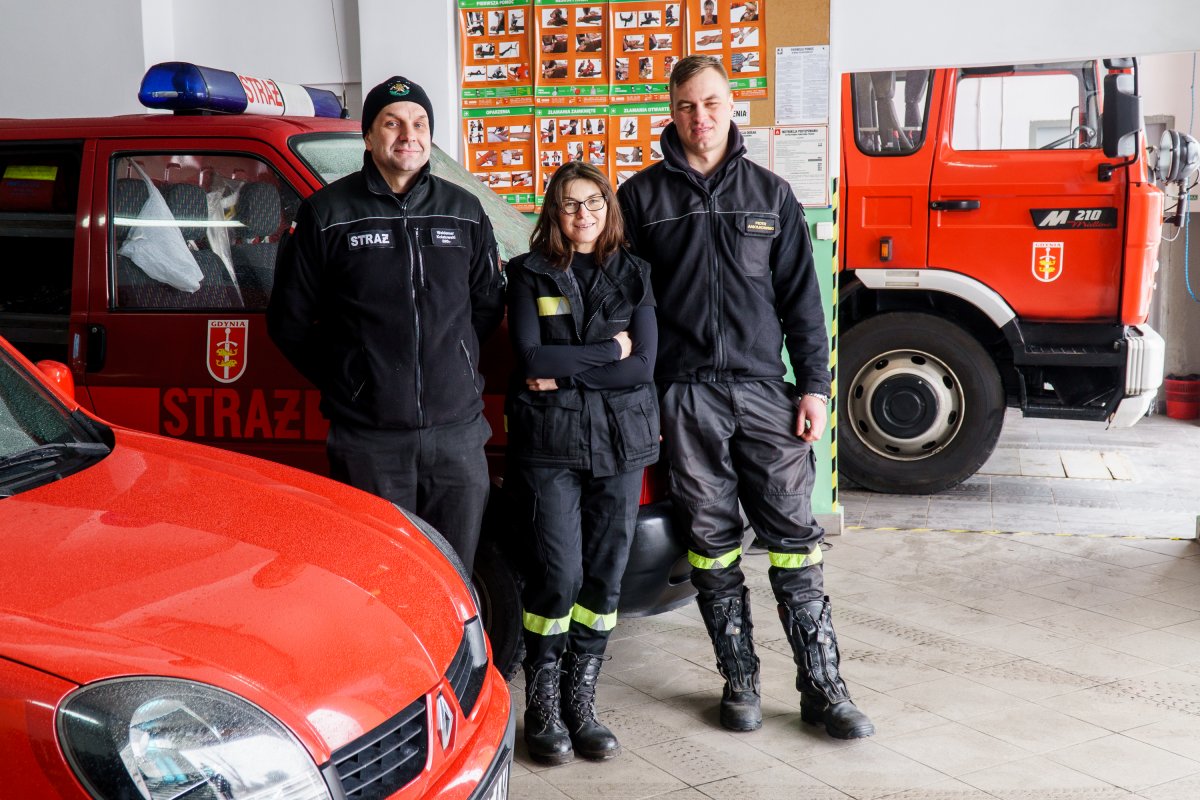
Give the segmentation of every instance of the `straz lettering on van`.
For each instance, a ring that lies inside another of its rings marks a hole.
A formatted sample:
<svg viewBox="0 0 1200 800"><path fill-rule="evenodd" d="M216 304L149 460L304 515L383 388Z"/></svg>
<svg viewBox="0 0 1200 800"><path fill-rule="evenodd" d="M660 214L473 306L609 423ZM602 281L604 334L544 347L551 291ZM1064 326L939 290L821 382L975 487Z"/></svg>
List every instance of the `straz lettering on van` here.
<svg viewBox="0 0 1200 800"><path fill-rule="evenodd" d="M1031 216L1036 229L1109 229L1117 227L1117 209L1113 207L1093 207L1089 208L1038 208L1030 209Z"/></svg>
<svg viewBox="0 0 1200 800"><path fill-rule="evenodd" d="M329 425L319 411L320 393L314 389L241 389L227 388L173 387L160 391L160 434L192 439L325 441Z"/></svg>
<svg viewBox="0 0 1200 800"><path fill-rule="evenodd" d="M348 237L349 249L353 251L365 248L393 248L393 243L390 230L374 230L350 234Z"/></svg>

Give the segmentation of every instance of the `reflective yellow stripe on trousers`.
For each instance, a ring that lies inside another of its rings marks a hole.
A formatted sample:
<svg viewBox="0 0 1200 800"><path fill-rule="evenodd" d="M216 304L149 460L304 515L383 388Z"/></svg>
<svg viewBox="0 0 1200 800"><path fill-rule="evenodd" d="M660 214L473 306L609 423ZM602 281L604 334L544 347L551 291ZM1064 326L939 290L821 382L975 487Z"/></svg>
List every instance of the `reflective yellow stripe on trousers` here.
<svg viewBox="0 0 1200 800"><path fill-rule="evenodd" d="M770 563L775 567L789 569L793 569L816 565L823 561L822 549L818 545L811 554L797 553L779 553L768 551Z"/></svg>
<svg viewBox="0 0 1200 800"><path fill-rule="evenodd" d="M560 618L547 618L525 611L523 615L523 625L525 629L533 633L544 636L549 636L566 633L568 629L571 619L570 615Z"/></svg>
<svg viewBox="0 0 1200 800"><path fill-rule="evenodd" d="M707 558L689 550L688 555L688 561L694 568L710 570L728 567L735 563L742 553L741 546L732 550L713 558Z"/></svg>
<svg viewBox="0 0 1200 800"><path fill-rule="evenodd" d="M607 614L599 614L576 604L572 609L570 619L584 626L597 631L610 631L615 628L617 617L617 611Z"/></svg>

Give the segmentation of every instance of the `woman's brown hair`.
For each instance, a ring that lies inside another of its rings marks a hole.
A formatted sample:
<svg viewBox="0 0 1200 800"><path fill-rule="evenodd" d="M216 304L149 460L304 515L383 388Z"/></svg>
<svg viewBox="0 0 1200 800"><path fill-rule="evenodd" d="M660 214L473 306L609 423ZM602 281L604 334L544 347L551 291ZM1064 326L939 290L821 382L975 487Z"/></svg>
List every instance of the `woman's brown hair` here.
<svg viewBox="0 0 1200 800"><path fill-rule="evenodd" d="M559 218L567 186L575 180L587 180L598 186L606 204L606 215L605 226L597 240L593 254L598 266L602 267L607 258L623 244L625 239L623 219L615 194L606 175L594 166L581 161L573 161L565 164L554 173L547 187L544 205L536 221L530 241L531 249L539 253L557 268L564 270L569 268L574 251L572 243L563 233Z"/></svg>

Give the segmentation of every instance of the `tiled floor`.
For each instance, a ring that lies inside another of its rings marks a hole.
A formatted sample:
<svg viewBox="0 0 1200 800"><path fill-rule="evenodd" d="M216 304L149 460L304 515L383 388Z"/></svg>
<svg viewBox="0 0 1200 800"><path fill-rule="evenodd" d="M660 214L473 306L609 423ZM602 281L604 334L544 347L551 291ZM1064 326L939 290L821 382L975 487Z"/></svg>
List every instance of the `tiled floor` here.
<svg viewBox="0 0 1200 800"><path fill-rule="evenodd" d="M848 530L830 541L825 570L848 683L857 702L875 720L879 733L870 739L840 742L800 722L791 655L775 617L764 555L746 556L763 665L764 727L748 734L725 733L716 722L720 682L702 623L694 607L646 619L622 620L614 634L599 696L602 718L617 732L625 750L615 761L544 768L530 761L520 745L511 783L512 798L669 798L673 800L888 798L947 800L962 798L1191 800L1200 796L1200 547L1193 541L1150 537L1193 536L1200 503L1200 425L1154 417L1127 431L1102 431L1085 424L1011 420L988 472L969 481L962 490L934 498L895 498L843 490ZM1021 457L1044 453L1118 453L1125 459L1082 456L1085 472L1107 462L1117 466L1107 479L1025 474L1054 464L1054 456ZM512 687L517 708L524 709L520 679ZM948 532L947 528L1005 533Z"/></svg>

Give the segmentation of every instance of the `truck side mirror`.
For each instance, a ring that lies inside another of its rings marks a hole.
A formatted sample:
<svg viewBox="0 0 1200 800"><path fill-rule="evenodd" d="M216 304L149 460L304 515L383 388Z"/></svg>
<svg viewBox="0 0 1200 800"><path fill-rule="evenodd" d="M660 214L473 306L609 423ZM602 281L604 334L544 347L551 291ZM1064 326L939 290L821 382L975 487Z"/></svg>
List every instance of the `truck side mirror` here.
<svg viewBox="0 0 1200 800"><path fill-rule="evenodd" d="M1142 125L1141 99L1135 92L1134 78L1132 74L1107 74L1104 79L1104 108L1102 117L1103 149L1105 156L1111 158L1134 156L1137 152L1137 135Z"/></svg>

